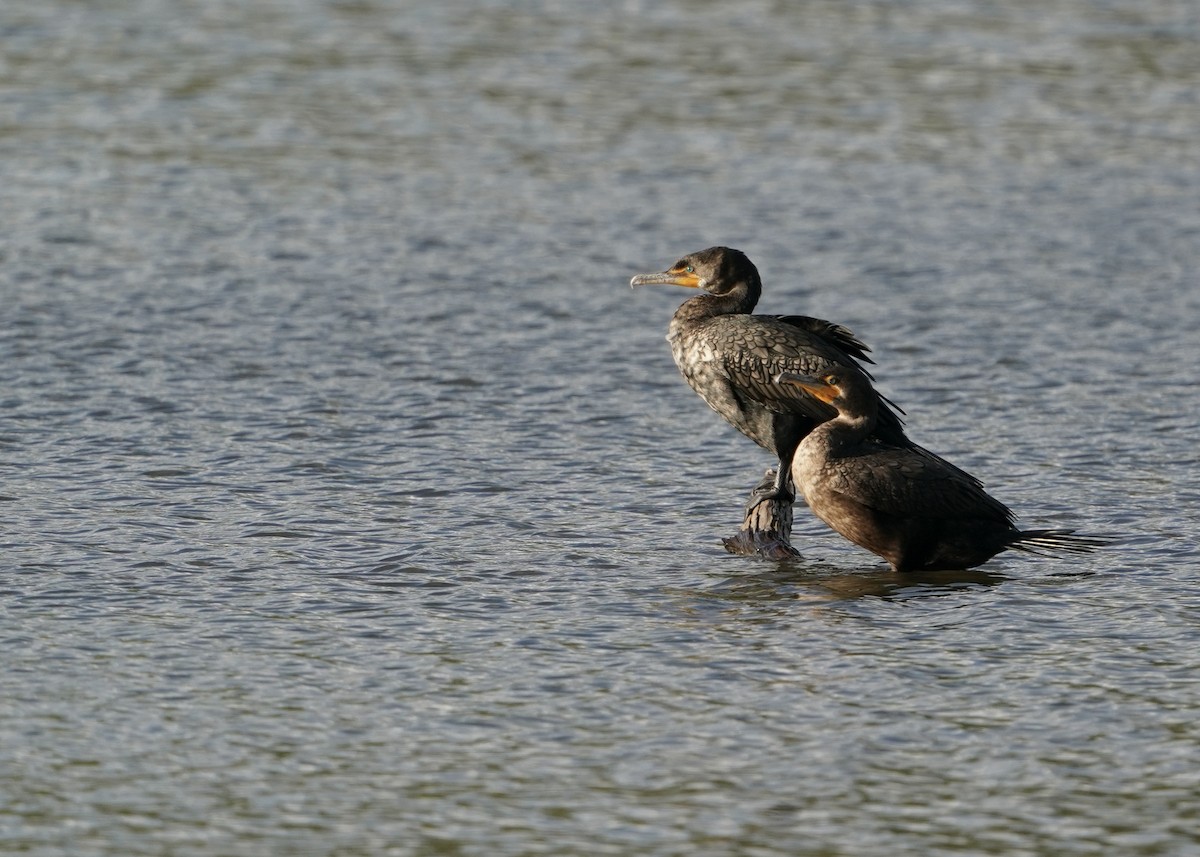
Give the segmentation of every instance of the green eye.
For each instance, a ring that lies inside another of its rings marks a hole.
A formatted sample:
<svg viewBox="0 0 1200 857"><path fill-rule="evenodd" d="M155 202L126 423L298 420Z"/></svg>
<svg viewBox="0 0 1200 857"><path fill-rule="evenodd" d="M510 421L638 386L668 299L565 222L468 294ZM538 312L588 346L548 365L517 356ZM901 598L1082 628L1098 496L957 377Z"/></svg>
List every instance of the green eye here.
<svg viewBox="0 0 1200 857"><path fill-rule="evenodd" d="M694 267L690 265L688 265L685 269L687 273L694 273Z"/></svg>

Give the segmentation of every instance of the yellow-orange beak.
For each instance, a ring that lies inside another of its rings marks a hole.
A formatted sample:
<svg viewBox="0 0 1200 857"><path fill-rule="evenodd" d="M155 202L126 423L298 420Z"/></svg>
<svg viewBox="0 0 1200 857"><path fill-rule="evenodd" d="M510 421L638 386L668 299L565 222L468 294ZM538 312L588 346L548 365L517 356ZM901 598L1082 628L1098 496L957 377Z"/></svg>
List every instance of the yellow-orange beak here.
<svg viewBox="0 0 1200 857"><path fill-rule="evenodd" d="M840 394L840 389L828 383L822 378L798 373L782 372L775 377L776 383L797 386L821 401L827 403L832 403Z"/></svg>
<svg viewBox="0 0 1200 857"><path fill-rule="evenodd" d="M662 273L640 274L633 277L630 282L631 288L644 285L663 284L680 286L692 288L701 288L702 280L696 273L688 271L682 268L673 268Z"/></svg>

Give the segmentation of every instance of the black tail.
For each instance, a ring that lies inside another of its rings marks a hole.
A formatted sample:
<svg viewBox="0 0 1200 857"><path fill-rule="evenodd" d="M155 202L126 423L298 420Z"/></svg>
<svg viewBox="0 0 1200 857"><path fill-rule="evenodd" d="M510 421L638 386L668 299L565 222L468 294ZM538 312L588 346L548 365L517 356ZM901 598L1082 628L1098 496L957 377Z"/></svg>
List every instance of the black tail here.
<svg viewBox="0 0 1200 857"><path fill-rule="evenodd" d="M1089 553L1112 543L1106 539L1075 534L1074 530L1032 530L1022 532L1008 545L1012 549L1038 555L1053 555L1059 553Z"/></svg>

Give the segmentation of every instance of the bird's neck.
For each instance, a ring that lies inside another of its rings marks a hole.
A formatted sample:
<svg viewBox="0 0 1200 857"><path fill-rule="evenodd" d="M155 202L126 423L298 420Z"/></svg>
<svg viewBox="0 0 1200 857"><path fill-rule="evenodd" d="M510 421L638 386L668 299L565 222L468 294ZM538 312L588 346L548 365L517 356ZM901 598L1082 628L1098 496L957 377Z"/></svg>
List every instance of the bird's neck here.
<svg viewBox="0 0 1200 857"><path fill-rule="evenodd" d="M874 429L876 420L874 410L854 413L840 412L837 416L814 429L813 434L820 436L829 452L834 455L861 444Z"/></svg>
<svg viewBox="0 0 1200 857"><path fill-rule="evenodd" d="M761 294L761 284L756 280L751 282L741 283L726 293L719 295L705 293L692 298L682 304L676 316L690 320L700 320L725 315L751 313L755 307Z"/></svg>

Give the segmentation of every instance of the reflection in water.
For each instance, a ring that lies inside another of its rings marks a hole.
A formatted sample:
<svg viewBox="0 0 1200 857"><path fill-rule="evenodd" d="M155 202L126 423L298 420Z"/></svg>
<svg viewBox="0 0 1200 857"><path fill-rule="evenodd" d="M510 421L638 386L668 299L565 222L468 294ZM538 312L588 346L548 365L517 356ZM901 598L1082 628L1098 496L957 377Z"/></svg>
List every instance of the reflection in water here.
<svg viewBox="0 0 1200 857"><path fill-rule="evenodd" d="M920 597L945 595L975 586L993 586L1008 580L1007 576L978 569L939 571L900 574L889 568L876 567L854 570L798 559L779 564L766 571L727 578L714 586L695 593L705 597L744 601L770 601L788 599L811 601L838 601L869 597L875 597L903 600Z"/></svg>

